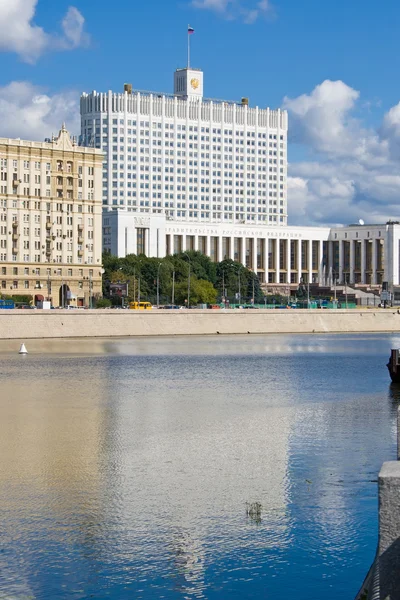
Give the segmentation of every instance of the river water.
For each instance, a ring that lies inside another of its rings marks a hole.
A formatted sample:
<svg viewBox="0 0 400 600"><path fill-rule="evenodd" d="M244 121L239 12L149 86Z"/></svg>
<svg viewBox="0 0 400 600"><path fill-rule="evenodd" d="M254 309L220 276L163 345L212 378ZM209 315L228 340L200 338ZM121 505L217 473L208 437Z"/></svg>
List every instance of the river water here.
<svg viewBox="0 0 400 600"><path fill-rule="evenodd" d="M27 341L28 356L18 356L19 342L1 342L0 449L0 598L27 599L215 599L332 600L354 598L373 559L377 541L377 475L383 461L396 459L396 413L400 395L390 384L385 364L391 347L400 347L399 335L283 335L279 336L233 336L104 340ZM261 508L247 516L246 503L259 503Z"/></svg>

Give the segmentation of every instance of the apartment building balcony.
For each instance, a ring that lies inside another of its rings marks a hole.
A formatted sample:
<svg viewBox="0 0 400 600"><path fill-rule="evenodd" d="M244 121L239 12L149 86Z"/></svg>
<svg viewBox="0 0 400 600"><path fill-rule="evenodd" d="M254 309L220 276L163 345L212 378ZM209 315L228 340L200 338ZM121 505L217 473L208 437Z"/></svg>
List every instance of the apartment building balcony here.
<svg viewBox="0 0 400 600"><path fill-rule="evenodd" d="M79 236L78 238L78 242L79 244L83 244L84 240L82 236Z"/></svg>
<svg viewBox="0 0 400 600"><path fill-rule="evenodd" d="M82 232L83 230L83 226L82 224L78 224L77 229L78 227L78 233L79 231Z"/></svg>
<svg viewBox="0 0 400 600"><path fill-rule="evenodd" d="M15 254L19 253L18 252L18 248L17 247L13 247L12 249L12 253Z"/></svg>
<svg viewBox="0 0 400 600"><path fill-rule="evenodd" d="M77 255L78 253L78 257L83 257L83 250L78 250Z"/></svg>
<svg viewBox="0 0 400 600"><path fill-rule="evenodd" d="M46 229L49 230L52 228L52 223L50 222L46 222Z"/></svg>
<svg viewBox="0 0 400 600"><path fill-rule="evenodd" d="M17 233L13 233L12 235L12 239L13 241L17 241L19 238L19 234Z"/></svg>
<svg viewBox="0 0 400 600"><path fill-rule="evenodd" d="M17 220L12 222L12 226L13 228L17 228L18 226L18 222Z"/></svg>

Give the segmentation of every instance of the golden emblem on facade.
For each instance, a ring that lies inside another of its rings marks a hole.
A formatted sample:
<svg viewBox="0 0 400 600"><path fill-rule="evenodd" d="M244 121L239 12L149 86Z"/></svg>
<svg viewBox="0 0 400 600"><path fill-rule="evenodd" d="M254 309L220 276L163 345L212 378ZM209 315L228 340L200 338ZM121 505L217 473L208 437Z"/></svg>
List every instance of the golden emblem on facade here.
<svg viewBox="0 0 400 600"><path fill-rule="evenodd" d="M192 78L190 82L192 88L196 90L199 86L200 81L196 78Z"/></svg>

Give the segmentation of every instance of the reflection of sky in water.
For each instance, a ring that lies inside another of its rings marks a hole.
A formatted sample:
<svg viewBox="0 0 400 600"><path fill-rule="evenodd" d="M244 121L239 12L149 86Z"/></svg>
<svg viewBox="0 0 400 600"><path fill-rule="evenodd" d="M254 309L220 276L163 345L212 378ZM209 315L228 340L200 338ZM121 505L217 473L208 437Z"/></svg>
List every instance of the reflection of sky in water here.
<svg viewBox="0 0 400 600"><path fill-rule="evenodd" d="M398 392L390 387L385 365L391 348L400 345L400 336L352 335L278 336L274 335L87 340L28 341L29 356L17 356L18 342L0 342L2 389L0 404L0 506L4 522L0 534L0 594L18 598L164 598L250 598L261 597L315 600L354 596L375 552L377 516L376 478L382 462L395 456L395 408L400 398ZM245 502L261 502L263 516L258 524L246 515Z"/></svg>

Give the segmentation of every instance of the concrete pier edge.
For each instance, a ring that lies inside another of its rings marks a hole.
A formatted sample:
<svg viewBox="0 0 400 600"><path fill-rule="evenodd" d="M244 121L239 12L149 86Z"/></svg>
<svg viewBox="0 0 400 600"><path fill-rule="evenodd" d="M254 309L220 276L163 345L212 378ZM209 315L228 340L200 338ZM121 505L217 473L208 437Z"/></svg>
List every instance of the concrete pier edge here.
<svg viewBox="0 0 400 600"><path fill-rule="evenodd" d="M258 310L158 310L144 311L122 310L6 310L0 311L0 339L22 339L111 337L181 335L252 334L347 333L400 333L400 314L396 309L332 310L266 310L262 309Z"/></svg>

